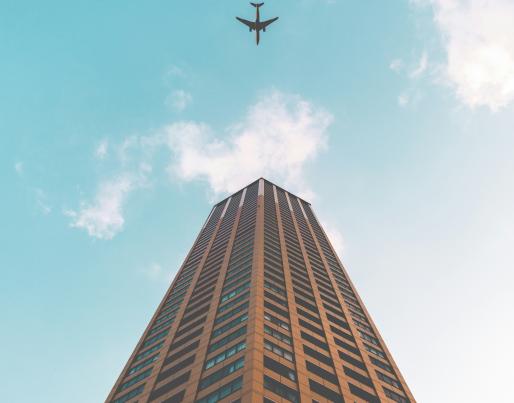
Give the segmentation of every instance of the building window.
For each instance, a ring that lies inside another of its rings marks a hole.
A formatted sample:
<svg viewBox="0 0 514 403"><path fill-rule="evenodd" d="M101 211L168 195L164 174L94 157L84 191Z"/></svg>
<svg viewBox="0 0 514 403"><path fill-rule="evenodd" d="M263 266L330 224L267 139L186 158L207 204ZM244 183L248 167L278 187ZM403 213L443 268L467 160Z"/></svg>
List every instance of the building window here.
<svg viewBox="0 0 514 403"><path fill-rule="evenodd" d="M120 392L138 383L144 379L145 379L150 375L153 368L153 367L143 372L135 377L124 383L118 388L118 392Z"/></svg>
<svg viewBox="0 0 514 403"><path fill-rule="evenodd" d="M294 382L296 381L296 372L288 367L270 358L271 357L264 356L264 366L269 369L286 378Z"/></svg>
<svg viewBox="0 0 514 403"><path fill-rule="evenodd" d="M264 387L274 393L292 402L296 403L300 403L300 398L298 392L282 384L267 376L264 376Z"/></svg>
<svg viewBox="0 0 514 403"><path fill-rule="evenodd" d="M143 368L149 365L154 362L158 359L159 354L157 354L149 358L137 365L133 367L128 371L127 375L131 375L137 372Z"/></svg>
<svg viewBox="0 0 514 403"><path fill-rule="evenodd" d="M242 323L248 319L248 314L244 314L239 317L229 322L223 326L214 330L211 337L214 338L220 335L230 329Z"/></svg>
<svg viewBox="0 0 514 403"><path fill-rule="evenodd" d="M269 321L274 324L286 330L290 330L289 324L265 312L264 315L264 319Z"/></svg>
<svg viewBox="0 0 514 403"><path fill-rule="evenodd" d="M242 282L249 279L251 275L251 272L250 272L245 275L235 279L233 281L225 282L224 288L223 288L222 292L224 292L229 289Z"/></svg>
<svg viewBox="0 0 514 403"><path fill-rule="evenodd" d="M294 361L293 354L290 352L280 347L275 344L268 341L268 340L264 339L264 348L274 353L287 360L292 362Z"/></svg>
<svg viewBox="0 0 514 403"><path fill-rule="evenodd" d="M280 315L284 317L285 318L289 318L288 312L265 300L264 303L264 307L275 313Z"/></svg>
<svg viewBox="0 0 514 403"><path fill-rule="evenodd" d="M226 377L238 370L242 368L244 364L244 357L241 358L233 362L214 372L210 375L201 380L199 384L199 390L204 389Z"/></svg>
<svg viewBox="0 0 514 403"><path fill-rule="evenodd" d="M166 320L166 319L170 319L174 318L174 313L169 313L164 315L163 315L158 318L155 322L155 325L159 324Z"/></svg>
<svg viewBox="0 0 514 403"><path fill-rule="evenodd" d="M330 401L330 402L339 403L344 403L343 397L337 393L330 389L318 383L313 380L309 379L309 384L311 391L312 391L324 397Z"/></svg>
<svg viewBox="0 0 514 403"><path fill-rule="evenodd" d="M370 403L381 403L379 398L374 395L373 395L362 389L356 386L351 383L348 383L351 393Z"/></svg>
<svg viewBox="0 0 514 403"><path fill-rule="evenodd" d="M370 359L373 364L389 372L394 374L394 372L391 366L371 356L369 356Z"/></svg>
<svg viewBox="0 0 514 403"><path fill-rule="evenodd" d="M355 371L350 368L343 365L343 369L345 374L355 380L361 383L370 387L374 387L370 379L366 376L359 373L359 372Z"/></svg>
<svg viewBox="0 0 514 403"><path fill-rule="evenodd" d="M292 342L291 338L266 325L264 325L264 332L277 339L287 344L291 345L293 343Z"/></svg>
<svg viewBox="0 0 514 403"><path fill-rule="evenodd" d="M333 367L333 364L332 359L305 345L303 345L303 347L304 353L317 360L318 361L322 362L327 365Z"/></svg>
<svg viewBox="0 0 514 403"><path fill-rule="evenodd" d="M248 282L240 286L228 293L222 296L220 300L220 304L234 297L248 289L250 285L250 282Z"/></svg>
<svg viewBox="0 0 514 403"><path fill-rule="evenodd" d="M169 330L168 328L167 330L152 337L148 339L143 343L142 348L148 347L149 346L153 344L159 340L163 338L168 334Z"/></svg>
<svg viewBox="0 0 514 403"><path fill-rule="evenodd" d="M367 351L378 356L382 358L385 358L385 354L382 352L364 343L363 344L364 346Z"/></svg>
<svg viewBox="0 0 514 403"><path fill-rule="evenodd" d="M391 399L399 403L410 403L410 400L407 398L384 387L383 389L386 396Z"/></svg>
<svg viewBox="0 0 514 403"><path fill-rule="evenodd" d="M111 403L124 403L131 399L132 398L141 394L144 388L144 384L134 389L125 395L119 398L112 401Z"/></svg>
<svg viewBox="0 0 514 403"><path fill-rule="evenodd" d="M286 294L284 290L279 287L276 286L270 282L266 280L264 282L264 288L266 288L281 295L285 296Z"/></svg>
<svg viewBox="0 0 514 403"><path fill-rule="evenodd" d="M249 292L246 293L238 297L227 303L219 308L218 309L218 313L221 313L243 301L249 297Z"/></svg>
<svg viewBox="0 0 514 403"><path fill-rule="evenodd" d="M401 389L401 386L399 382L393 378L381 373L382 372L376 371L375 372L377 373L377 377L384 382L399 389Z"/></svg>
<svg viewBox="0 0 514 403"><path fill-rule="evenodd" d="M149 331L148 335L151 335L156 333L165 328L173 323L174 319L175 318L172 318L168 320L158 325L157 325Z"/></svg>
<svg viewBox="0 0 514 403"><path fill-rule="evenodd" d="M334 385L338 385L338 380L336 375L306 360L306 366L307 370L314 374L318 375L321 378L334 384Z"/></svg>
<svg viewBox="0 0 514 403"><path fill-rule="evenodd" d="M150 355L161 348L164 343L164 341L161 341L161 342L147 350L140 353L135 357L134 362L136 362Z"/></svg>
<svg viewBox="0 0 514 403"><path fill-rule="evenodd" d="M225 345L238 338L246 334L246 326L243 326L243 327L228 335L214 343L210 345L208 349L208 353L210 353Z"/></svg>
<svg viewBox="0 0 514 403"><path fill-rule="evenodd" d="M379 342L376 338L369 335L359 330L358 330L361 337L363 339L375 345L379 346Z"/></svg>
<svg viewBox="0 0 514 403"><path fill-rule="evenodd" d="M206 370L226 360L246 348L246 342L240 342L232 347L217 355L205 363L205 368Z"/></svg>
<svg viewBox="0 0 514 403"><path fill-rule="evenodd" d="M196 400L196 403L214 403L220 401L241 388L242 386L242 376L237 378L233 381L223 386L212 393L208 395L203 398Z"/></svg>

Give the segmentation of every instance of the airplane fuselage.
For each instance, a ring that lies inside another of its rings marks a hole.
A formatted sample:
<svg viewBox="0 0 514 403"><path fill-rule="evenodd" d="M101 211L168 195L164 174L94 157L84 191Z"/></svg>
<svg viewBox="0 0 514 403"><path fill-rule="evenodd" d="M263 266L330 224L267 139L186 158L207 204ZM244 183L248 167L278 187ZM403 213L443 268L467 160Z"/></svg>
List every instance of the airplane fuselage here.
<svg viewBox="0 0 514 403"><path fill-rule="evenodd" d="M257 7L256 10L256 27L257 25L256 34L256 43L258 46L260 39L260 30L259 26L260 22L260 18L259 7Z"/></svg>
<svg viewBox="0 0 514 403"><path fill-rule="evenodd" d="M261 23L260 16L260 12L259 8L265 3L249 3L256 8L256 16L255 21L251 21L238 17L235 18L248 27L251 33L254 29L256 32L256 42L258 46L260 39L260 32L261 30L265 32L268 25L272 23L278 19L278 17L273 18L269 20L263 21Z"/></svg>

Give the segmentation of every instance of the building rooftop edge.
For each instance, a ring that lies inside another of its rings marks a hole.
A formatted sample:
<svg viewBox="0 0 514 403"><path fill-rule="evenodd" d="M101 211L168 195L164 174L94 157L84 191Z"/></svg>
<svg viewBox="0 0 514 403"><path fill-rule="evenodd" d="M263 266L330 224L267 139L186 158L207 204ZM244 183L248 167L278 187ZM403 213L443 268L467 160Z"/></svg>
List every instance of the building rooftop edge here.
<svg viewBox="0 0 514 403"><path fill-rule="evenodd" d="M263 177L259 177L259 178L251 182L247 185L242 187L242 188L221 200L213 205L213 207L217 206L224 202L231 197L240 192L244 189L252 185L262 179L263 180L271 184L293 196L301 200L309 205L311 205L311 203L307 201L293 193L287 190L280 186L279 186Z"/></svg>

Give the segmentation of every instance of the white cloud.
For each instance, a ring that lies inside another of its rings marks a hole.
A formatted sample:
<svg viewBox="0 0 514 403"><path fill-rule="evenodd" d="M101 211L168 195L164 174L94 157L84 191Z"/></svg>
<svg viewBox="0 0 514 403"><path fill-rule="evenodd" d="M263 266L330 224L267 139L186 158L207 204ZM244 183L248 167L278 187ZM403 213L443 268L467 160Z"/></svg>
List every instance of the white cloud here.
<svg viewBox="0 0 514 403"><path fill-rule="evenodd" d="M100 239L111 239L122 230L125 222L123 210L130 194L148 184L153 171L153 164L159 164L161 149L168 149L170 157L166 164L166 170L174 181L187 182L198 180L207 182L213 196L234 192L261 176L277 181L303 197L312 199L313 195L306 185L304 172L306 163L313 160L326 145L328 135L327 130L333 119L329 113L296 95L288 95L275 90L262 96L247 112L241 120L225 129L221 136L207 125L199 122L178 122L162 128L150 136L129 136L113 149L119 163L121 173L113 179L102 181L92 201L82 201L78 209L63 212L71 219L71 227L85 230L90 236Z"/></svg>
<svg viewBox="0 0 514 403"><path fill-rule="evenodd" d="M418 78L423 75L427 68L428 64L428 55L426 51L424 51L421 56L419 61L416 67L409 74L410 78L414 79Z"/></svg>
<svg viewBox="0 0 514 403"><path fill-rule="evenodd" d="M396 73L398 73L402 70L404 66L404 62L400 59L396 59L392 60L389 66L390 69Z"/></svg>
<svg viewBox="0 0 514 403"><path fill-rule="evenodd" d="M124 208L131 193L142 188L150 185L149 178L153 170L149 156L145 154L141 144L141 138L137 136L129 136L119 144L112 147L118 163L120 165L118 174L107 179L103 179L98 186L95 195L92 200L82 200L78 209L65 209L64 214L70 218L70 227L85 230L90 237L106 240L110 240L122 230L125 222L124 213Z"/></svg>
<svg viewBox="0 0 514 403"><path fill-rule="evenodd" d="M179 77L181 78L185 76L184 70L175 65L171 65L168 69L165 74L165 79L173 78L175 77Z"/></svg>
<svg viewBox="0 0 514 403"><path fill-rule="evenodd" d="M181 112L187 108L192 102L193 98L191 94L183 90L176 90L171 92L165 100L165 104L170 108L176 111Z"/></svg>
<svg viewBox="0 0 514 403"><path fill-rule="evenodd" d="M276 90L263 97L249 109L245 117L238 123L229 128L229 138L223 140L214 136L212 130L206 125L193 122L183 122L170 125L165 130L168 145L174 156L169 167L170 172L177 178L184 181L206 180L215 194L228 193L233 192L255 179L262 176L274 179L305 196L313 197L304 182L304 167L307 162L314 159L326 145L328 127L332 121L332 115L297 96L284 94Z"/></svg>
<svg viewBox="0 0 514 403"><path fill-rule="evenodd" d="M163 275L163 269L161 265L157 263L152 263L152 264L144 268L143 272L149 279L154 280L160 279Z"/></svg>
<svg viewBox="0 0 514 403"><path fill-rule="evenodd" d="M39 188L35 188L34 191L36 199L36 204L41 213L45 215L48 215L52 210L51 206L48 203L48 198L46 192Z"/></svg>
<svg viewBox="0 0 514 403"><path fill-rule="evenodd" d="M72 227L86 230L90 236L100 239L112 239L124 226L123 208L130 192L134 190L138 185L134 179L127 176L122 176L113 180L104 182L99 187L93 202L82 202L79 211L69 210L65 211L65 215L69 216L72 220L70 226Z"/></svg>
<svg viewBox="0 0 514 403"><path fill-rule="evenodd" d="M408 105L409 101L409 95L405 92L403 92L403 93L399 95L397 99L398 103L399 106L404 107Z"/></svg>
<svg viewBox="0 0 514 403"><path fill-rule="evenodd" d="M447 57L445 69L445 79L455 90L458 98L469 107L487 106L492 110L497 110L510 104L514 99L514 1L507 0L431 0L434 10L434 17L436 24L442 35Z"/></svg>
<svg viewBox="0 0 514 403"><path fill-rule="evenodd" d="M107 156L108 152L108 149L109 145L108 141L104 139L98 144L95 150L95 157L99 159L103 159Z"/></svg>
<svg viewBox="0 0 514 403"><path fill-rule="evenodd" d="M19 161L14 164L14 169L16 173L20 176L23 174L24 170L24 163L20 161Z"/></svg>
<svg viewBox="0 0 514 403"><path fill-rule="evenodd" d="M415 105L421 98L421 92L419 89L418 81L423 77L429 66L428 55L427 51L423 51L418 61L407 66L405 64L402 60L398 59L393 60L390 65L391 70L399 74L402 73L408 80L408 85L397 97L397 102L399 106L403 108L409 105Z"/></svg>

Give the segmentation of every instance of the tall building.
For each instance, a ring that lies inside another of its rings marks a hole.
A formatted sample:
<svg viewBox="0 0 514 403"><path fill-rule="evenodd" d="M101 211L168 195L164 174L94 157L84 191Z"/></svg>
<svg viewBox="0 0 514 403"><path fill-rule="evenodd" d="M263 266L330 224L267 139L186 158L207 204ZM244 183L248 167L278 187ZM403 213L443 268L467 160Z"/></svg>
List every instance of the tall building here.
<svg viewBox="0 0 514 403"><path fill-rule="evenodd" d="M185 261L150 322L107 399L111 403L131 402L185 403L286 402L416 402L378 331L308 203L264 179L260 179L214 206Z"/></svg>

